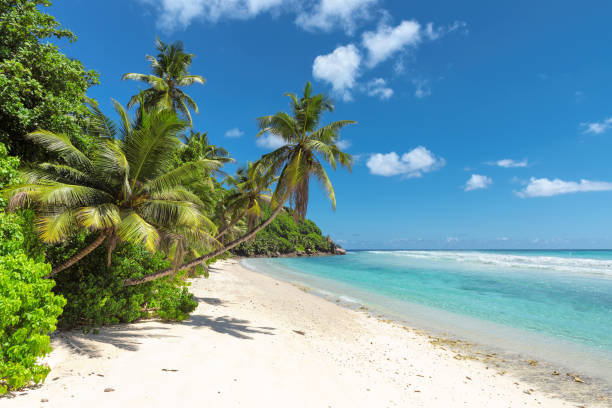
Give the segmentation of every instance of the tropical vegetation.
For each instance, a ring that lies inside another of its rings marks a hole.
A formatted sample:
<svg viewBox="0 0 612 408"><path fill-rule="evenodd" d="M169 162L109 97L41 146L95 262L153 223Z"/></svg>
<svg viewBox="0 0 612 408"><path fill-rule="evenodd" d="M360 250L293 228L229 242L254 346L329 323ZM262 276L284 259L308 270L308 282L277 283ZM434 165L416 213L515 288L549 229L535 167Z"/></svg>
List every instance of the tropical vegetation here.
<svg viewBox="0 0 612 408"><path fill-rule="evenodd" d="M184 320L197 305L189 291L188 277L207 276L207 264L221 257L333 252L337 246L306 216L312 179L319 182L335 209L336 197L325 167L351 169L352 157L338 148L339 132L353 121L322 122L325 114L333 111L333 102L323 94L316 94L308 82L301 95L289 94L290 111L256 118L260 135L271 134L284 140L283 146L241 166L233 176L227 173L224 166L235 161L227 150L211 144L207 133L195 130L190 110L198 113L197 103L182 89L194 83L204 84L204 78L189 72L194 55L186 52L181 42L167 44L157 39L158 56L146 56L151 63L152 74L127 73L122 78L146 82L150 87L135 94L124 107L114 100L114 121L86 96L87 89L97 83L97 72L86 71L78 60L67 58L47 39L77 39L44 10L51 3L43 0L0 0L0 142L0 205L0 394L43 380L49 371L38 359L50 351L49 333L57 328L79 327L86 331L95 326L153 317L166 320Z"/></svg>

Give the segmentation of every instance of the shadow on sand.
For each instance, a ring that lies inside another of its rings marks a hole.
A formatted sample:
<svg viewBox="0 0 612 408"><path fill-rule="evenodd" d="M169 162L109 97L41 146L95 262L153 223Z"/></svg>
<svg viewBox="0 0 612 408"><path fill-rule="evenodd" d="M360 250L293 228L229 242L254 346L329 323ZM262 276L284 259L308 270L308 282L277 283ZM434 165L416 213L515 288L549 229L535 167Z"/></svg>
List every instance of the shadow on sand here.
<svg viewBox="0 0 612 408"><path fill-rule="evenodd" d="M191 326L195 329L210 329L216 332L229 335L241 339L253 339L249 334L256 334L275 335L272 331L276 329L269 327L257 327L249 325L250 321L246 320L238 319L226 316L216 317L201 315L193 315L188 319L180 324Z"/></svg>
<svg viewBox="0 0 612 408"><path fill-rule="evenodd" d="M249 321L226 316L210 316L199 314L192 314L187 320L180 322L149 321L144 324L135 323L101 327L99 333L85 333L75 330L64 332L58 332L53 335L53 340L61 343L78 354L87 356L91 358L97 358L102 356L105 345L110 345L122 350L131 351L137 351L143 338L156 338L160 339L178 336L164 333L164 331L169 330L176 325L188 326L194 329L209 329L215 332L229 335L241 339L252 339L254 334L274 335L275 328L270 327L252 326ZM199 303L205 303L212 306L219 306L224 307L223 300L216 298L207 298L195 297Z"/></svg>

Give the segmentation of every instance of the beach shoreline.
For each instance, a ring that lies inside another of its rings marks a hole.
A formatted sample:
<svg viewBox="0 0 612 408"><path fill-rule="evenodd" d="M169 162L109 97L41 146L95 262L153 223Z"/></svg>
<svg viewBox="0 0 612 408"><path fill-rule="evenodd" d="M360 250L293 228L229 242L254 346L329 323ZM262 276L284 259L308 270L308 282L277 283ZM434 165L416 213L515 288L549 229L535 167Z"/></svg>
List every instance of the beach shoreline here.
<svg viewBox="0 0 612 408"><path fill-rule="evenodd" d="M470 353L480 353L464 342L429 335L425 332L373 315L372 311L347 308L315 295L304 289L245 268L234 259L212 264L209 279L194 279L190 290L199 302L198 308L186 322L169 323L153 320L101 328L98 334L84 334L78 331L56 333L53 337L54 352L46 358L52 369L44 385L17 392L10 398L0 399L1 404L8 407L153 406L195 406L206 405L218 407L252 406L335 407L447 407L451 406L496 407L538 406L542 407L611 406L606 396L585 392L590 385L576 382L564 373L550 377L565 391L554 396L541 385L525 382L518 372L497 367L496 356L473 359Z"/></svg>

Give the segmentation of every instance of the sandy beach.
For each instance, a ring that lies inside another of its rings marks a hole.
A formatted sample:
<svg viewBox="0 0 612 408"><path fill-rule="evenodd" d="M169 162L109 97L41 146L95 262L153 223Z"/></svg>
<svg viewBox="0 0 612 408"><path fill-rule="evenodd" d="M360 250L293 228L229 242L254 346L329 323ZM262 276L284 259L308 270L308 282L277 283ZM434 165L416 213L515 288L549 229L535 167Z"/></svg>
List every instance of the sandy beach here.
<svg viewBox="0 0 612 408"><path fill-rule="evenodd" d="M181 323L150 321L101 328L98 334L75 331L58 333L52 337L54 350L47 360L52 369L44 385L13 394L11 398L0 399L1 407L197 407L559 407L577 407L580 403L566 401L497 368L493 358L489 363L465 358L441 341L434 341L425 334L393 322L383 321L366 310L351 310L309 293L305 289L247 270L233 260L213 264L210 279L194 279L191 289L200 304L189 320ZM587 406L606 406L606 401L591 403Z"/></svg>

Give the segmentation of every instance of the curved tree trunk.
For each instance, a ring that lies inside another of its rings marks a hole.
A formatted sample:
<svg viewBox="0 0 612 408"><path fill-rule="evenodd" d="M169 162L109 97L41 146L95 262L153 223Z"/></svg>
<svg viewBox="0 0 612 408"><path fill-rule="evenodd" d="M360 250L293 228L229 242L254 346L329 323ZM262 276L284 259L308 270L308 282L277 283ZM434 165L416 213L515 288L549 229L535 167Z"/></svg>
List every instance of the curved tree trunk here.
<svg viewBox="0 0 612 408"><path fill-rule="evenodd" d="M281 203L274 211L268 219L243 236L229 243L225 246L203 256L182 264L178 269L172 268L165 269L140 279L128 279L124 281L124 286L131 286L149 282L156 279L170 275L178 271L193 267L203 263L210 259L222 254L253 237L261 230L271 223L283 209L284 207Z"/></svg>
<svg viewBox="0 0 612 408"><path fill-rule="evenodd" d="M229 232L232 227L236 225L239 221L241 219L245 216L248 211L248 209L247 208L241 215L237 217L232 221L231 221L229 225L221 230L214 239L218 240L224 235L228 232Z"/></svg>
<svg viewBox="0 0 612 408"><path fill-rule="evenodd" d="M109 233L103 232L91 243L77 254L59 266L53 269L51 273L43 278L50 278L62 271L68 268L82 259L103 243L103 242L107 237Z"/></svg>

